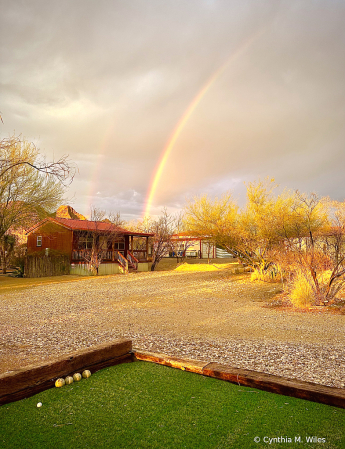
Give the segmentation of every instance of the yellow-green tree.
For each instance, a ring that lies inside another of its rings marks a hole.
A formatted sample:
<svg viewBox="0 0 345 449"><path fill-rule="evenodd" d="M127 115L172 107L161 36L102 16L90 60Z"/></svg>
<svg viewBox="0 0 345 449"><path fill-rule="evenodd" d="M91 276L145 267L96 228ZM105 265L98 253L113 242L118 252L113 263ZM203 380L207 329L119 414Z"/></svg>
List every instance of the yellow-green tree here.
<svg viewBox="0 0 345 449"><path fill-rule="evenodd" d="M200 197L196 197L188 202L184 210L183 219L184 229L191 235L195 237L200 237L204 238L206 242L217 244L231 251L235 251L235 240L237 243L238 227L238 206L232 199L231 194L227 193L220 197L213 200L206 195Z"/></svg>
<svg viewBox="0 0 345 449"><path fill-rule="evenodd" d="M269 271L273 269L272 251L278 243L281 238L278 231L279 214L286 212L290 199L289 195L285 193L275 198L273 192L275 187L274 180L267 180L263 182L249 183L247 187L247 205L241 210L233 200L230 193L226 194L220 198L212 200L206 196L198 197L188 203L185 209L185 225L191 234L211 239L219 246L234 254L244 263L254 268L260 277L265 277Z"/></svg>
<svg viewBox="0 0 345 449"><path fill-rule="evenodd" d="M308 304L331 304L345 287L345 204L320 198L315 194L302 194L298 191L286 191L275 195L276 186L273 180L267 180L247 184L247 203L243 209L239 209L229 193L213 200L204 195L189 202L185 209L185 224L191 234L211 239L218 245L235 254L243 262L252 267L255 277L262 280L267 280L279 276L278 281L284 275L290 283L292 296L296 303L306 304L304 296L308 290Z"/></svg>
<svg viewBox="0 0 345 449"><path fill-rule="evenodd" d="M11 227L18 225L25 227L32 219L33 214L37 216L51 212L61 203L63 197L64 189L62 181L68 179L68 167L63 162L60 166L61 161L56 163L44 163L38 150L33 144L14 136L0 141L0 241Z"/></svg>

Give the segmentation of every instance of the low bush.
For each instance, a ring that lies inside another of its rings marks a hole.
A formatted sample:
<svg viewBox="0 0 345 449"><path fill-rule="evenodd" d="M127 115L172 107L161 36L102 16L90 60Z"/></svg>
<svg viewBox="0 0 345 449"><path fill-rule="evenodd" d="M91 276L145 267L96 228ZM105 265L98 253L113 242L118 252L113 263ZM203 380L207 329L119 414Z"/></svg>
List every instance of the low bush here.
<svg viewBox="0 0 345 449"><path fill-rule="evenodd" d="M15 268L11 275L11 277L17 277L21 278L24 277L25 257L24 255L18 255L17 257L13 258L12 262L12 266Z"/></svg>
<svg viewBox="0 0 345 449"><path fill-rule="evenodd" d="M308 307L315 305L326 305L327 302L323 302L317 296L314 280L306 274L300 271L298 271L293 278L292 284L290 292L290 300L294 306L303 308ZM331 270L326 270L317 275L317 280L319 287L321 298L326 297L326 293L331 276L332 273Z"/></svg>
<svg viewBox="0 0 345 449"><path fill-rule="evenodd" d="M267 268L268 269L254 268L251 274L251 281L260 280L260 281L269 282L280 282L282 281L284 277L281 269L276 265L272 265Z"/></svg>
<svg viewBox="0 0 345 449"><path fill-rule="evenodd" d="M314 295L313 290L310 284L303 273L298 272L294 278L292 286L290 293L290 299L292 303L295 307L301 308L305 308L309 307L314 304Z"/></svg>

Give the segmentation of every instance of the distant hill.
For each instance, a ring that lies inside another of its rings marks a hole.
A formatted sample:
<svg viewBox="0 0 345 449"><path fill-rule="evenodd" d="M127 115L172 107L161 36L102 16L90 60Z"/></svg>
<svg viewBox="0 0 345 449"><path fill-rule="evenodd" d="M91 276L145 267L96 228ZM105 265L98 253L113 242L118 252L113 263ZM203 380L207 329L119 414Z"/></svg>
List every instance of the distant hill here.
<svg viewBox="0 0 345 449"><path fill-rule="evenodd" d="M73 219L82 220L86 220L86 218L81 214L80 214L74 210L71 206L67 205L61 205L57 210L55 214L51 215L52 216L58 218Z"/></svg>

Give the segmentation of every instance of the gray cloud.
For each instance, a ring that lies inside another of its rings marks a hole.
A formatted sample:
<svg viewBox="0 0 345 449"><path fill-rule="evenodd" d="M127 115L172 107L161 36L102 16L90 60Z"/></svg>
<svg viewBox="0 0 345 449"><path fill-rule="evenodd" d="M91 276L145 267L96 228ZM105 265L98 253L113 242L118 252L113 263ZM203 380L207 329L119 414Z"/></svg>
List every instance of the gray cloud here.
<svg viewBox="0 0 345 449"><path fill-rule="evenodd" d="M225 188L234 188L242 198L243 181L270 175L283 185L344 199L345 181L342 174L345 161L344 141L345 61L345 6L344 2L314 1L165 1L29 1L3 1L1 20L0 80L1 110L5 123L1 128L1 136L17 131L36 142L48 157L69 153L79 166L79 173L69 191L75 199L74 207L84 214L95 201L103 208L119 210L131 216L141 213L154 172L163 150L179 120L193 99L211 77L240 48L244 49L223 71L204 95L179 137L164 169L154 199L153 212L158 212L165 204L177 209L188 196L204 192L218 194Z"/></svg>

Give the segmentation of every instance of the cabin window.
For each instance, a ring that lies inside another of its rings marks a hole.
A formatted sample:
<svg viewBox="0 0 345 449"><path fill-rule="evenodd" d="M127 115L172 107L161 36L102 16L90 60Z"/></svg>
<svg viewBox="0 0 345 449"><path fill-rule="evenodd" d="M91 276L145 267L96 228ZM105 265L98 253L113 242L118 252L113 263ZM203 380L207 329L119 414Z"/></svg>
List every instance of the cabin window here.
<svg viewBox="0 0 345 449"><path fill-rule="evenodd" d="M125 244L124 239L121 239L114 241L114 249L117 250L124 250L125 248Z"/></svg>
<svg viewBox="0 0 345 449"><path fill-rule="evenodd" d="M93 243L93 238L91 237L79 237L78 244L78 248L79 250L84 249L92 249Z"/></svg>
<svg viewBox="0 0 345 449"><path fill-rule="evenodd" d="M118 239L116 240L108 240L107 245L108 250L110 251L114 248L115 251L124 250L125 248L125 243L124 239Z"/></svg>
<svg viewBox="0 0 345 449"><path fill-rule="evenodd" d="M37 241L36 246L38 247L42 247L42 236L37 236Z"/></svg>

